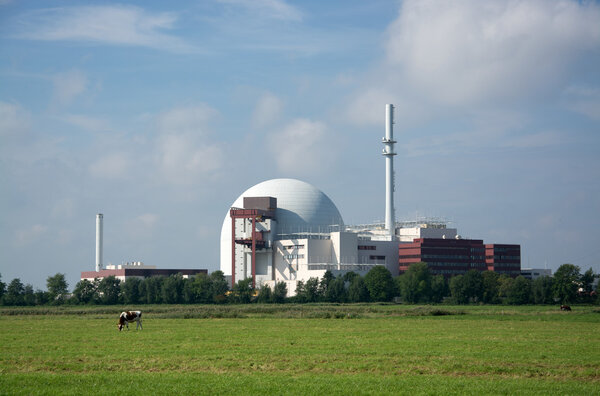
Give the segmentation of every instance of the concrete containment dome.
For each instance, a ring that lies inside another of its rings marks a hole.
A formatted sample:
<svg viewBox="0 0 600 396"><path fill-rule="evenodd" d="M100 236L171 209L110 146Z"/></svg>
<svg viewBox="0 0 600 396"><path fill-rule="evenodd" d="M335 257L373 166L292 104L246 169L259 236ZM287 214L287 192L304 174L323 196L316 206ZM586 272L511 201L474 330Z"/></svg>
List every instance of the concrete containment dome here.
<svg viewBox="0 0 600 396"><path fill-rule="evenodd" d="M232 207L243 208L243 197L264 197L269 196L277 198L275 239L280 239L276 235L311 233L337 231L343 224L343 220L337 208L330 198L319 189L305 182L294 179L272 179L260 183L248 189L233 202ZM227 275L231 274L231 219L228 211L223 222L221 237L221 252L220 269Z"/></svg>

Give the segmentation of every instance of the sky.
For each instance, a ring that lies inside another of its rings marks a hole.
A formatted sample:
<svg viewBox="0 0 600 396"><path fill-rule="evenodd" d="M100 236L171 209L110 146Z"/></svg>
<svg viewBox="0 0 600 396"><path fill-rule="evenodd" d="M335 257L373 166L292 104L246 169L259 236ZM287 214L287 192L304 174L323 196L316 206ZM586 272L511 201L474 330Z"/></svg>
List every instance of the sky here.
<svg viewBox="0 0 600 396"><path fill-rule="evenodd" d="M338 207L346 224L360 224L384 220L385 167L381 139L384 135L385 103L396 105L395 205L397 221L431 217L445 218L465 238L522 245L522 267L555 268L566 262L600 273L600 1L511 0L329 1L238 0L100 2L0 0L0 275L6 284L15 277L45 291L47 277L63 272L72 290L82 272L95 268L95 213L104 213L104 264L139 261L162 268L219 268L219 241L222 222L231 204L245 189L268 179L286 177L307 181L326 193Z"/></svg>

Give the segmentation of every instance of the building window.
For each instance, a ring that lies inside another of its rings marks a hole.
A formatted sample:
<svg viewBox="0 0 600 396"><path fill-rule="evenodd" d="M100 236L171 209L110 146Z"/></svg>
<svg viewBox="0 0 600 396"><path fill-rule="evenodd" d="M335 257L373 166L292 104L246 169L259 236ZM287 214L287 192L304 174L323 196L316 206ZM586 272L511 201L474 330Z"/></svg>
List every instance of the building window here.
<svg viewBox="0 0 600 396"><path fill-rule="evenodd" d="M304 247L304 245L287 245L282 247L285 249L292 250L303 249Z"/></svg>
<svg viewBox="0 0 600 396"><path fill-rule="evenodd" d="M287 259L297 259L304 258L304 254L290 254L288 255L284 255L284 258Z"/></svg>
<svg viewBox="0 0 600 396"><path fill-rule="evenodd" d="M376 250L376 246L368 245L359 245L358 248L358 250Z"/></svg>
<svg viewBox="0 0 600 396"><path fill-rule="evenodd" d="M372 260L385 260L386 257L385 256L375 255L371 255L368 257Z"/></svg>

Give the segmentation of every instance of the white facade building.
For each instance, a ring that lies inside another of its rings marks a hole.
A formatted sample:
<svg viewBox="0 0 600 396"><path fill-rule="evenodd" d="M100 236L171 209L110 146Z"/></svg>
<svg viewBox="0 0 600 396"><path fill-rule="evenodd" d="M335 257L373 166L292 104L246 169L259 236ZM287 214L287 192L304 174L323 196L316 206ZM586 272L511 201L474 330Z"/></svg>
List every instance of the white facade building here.
<svg viewBox="0 0 600 396"><path fill-rule="evenodd" d="M289 295L294 293L297 281L305 281L312 277L321 277L329 269L335 276L352 271L364 276L374 265L384 265L396 276L398 272L398 241L377 240L377 236L362 236L355 232L345 232L342 217L333 202L322 192L310 184L294 179L272 179L256 185L245 191L232 205L223 222L221 234L221 271L230 276L232 285L241 279L253 277L255 287L265 284L273 286L275 282L286 281Z"/></svg>
<svg viewBox="0 0 600 396"><path fill-rule="evenodd" d="M534 280L540 277L546 276L551 277L552 275L552 270L550 269L541 269L525 268L521 268L521 275L526 278L532 280Z"/></svg>

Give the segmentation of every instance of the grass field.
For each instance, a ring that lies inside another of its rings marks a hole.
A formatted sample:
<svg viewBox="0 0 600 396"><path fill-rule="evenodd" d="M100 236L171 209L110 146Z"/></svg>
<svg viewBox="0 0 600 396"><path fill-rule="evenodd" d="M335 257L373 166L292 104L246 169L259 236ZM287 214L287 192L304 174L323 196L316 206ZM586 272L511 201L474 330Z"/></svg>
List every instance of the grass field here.
<svg viewBox="0 0 600 396"><path fill-rule="evenodd" d="M596 307L577 307L570 313L557 311L557 307L492 307L486 306L452 307L423 307L396 305L366 305L268 306L144 306L144 330L119 332L115 326L120 307L3 308L0 312L0 394L120 394L133 389L136 394L491 394L600 394L600 310Z"/></svg>

